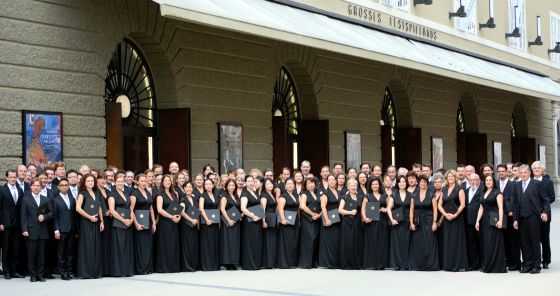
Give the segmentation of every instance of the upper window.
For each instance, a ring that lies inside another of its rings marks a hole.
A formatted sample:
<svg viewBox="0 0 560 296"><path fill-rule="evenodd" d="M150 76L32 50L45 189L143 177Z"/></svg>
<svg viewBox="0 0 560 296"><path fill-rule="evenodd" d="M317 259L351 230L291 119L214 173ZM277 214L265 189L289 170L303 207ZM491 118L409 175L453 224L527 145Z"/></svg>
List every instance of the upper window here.
<svg viewBox="0 0 560 296"><path fill-rule="evenodd" d="M409 12L410 5L411 0L380 0L380 3L393 7L395 7L407 12Z"/></svg>
<svg viewBox="0 0 560 296"><path fill-rule="evenodd" d="M508 43L510 47L522 50L527 50L526 26L526 22L525 11L526 13L525 4L525 0L509 0L509 24L508 33L513 32L517 27L521 36L519 37L508 37Z"/></svg>
<svg viewBox="0 0 560 296"><path fill-rule="evenodd" d="M454 17L455 28L462 31L474 34L477 34L478 30L477 9L477 0L454 0L454 11L458 10L461 3L465 7L466 17Z"/></svg>
<svg viewBox="0 0 560 296"><path fill-rule="evenodd" d="M560 15L550 12L550 36L551 44L550 48L552 48L556 46L556 42L560 42ZM556 53L551 53L550 56L552 61L555 62L560 63L560 54Z"/></svg>

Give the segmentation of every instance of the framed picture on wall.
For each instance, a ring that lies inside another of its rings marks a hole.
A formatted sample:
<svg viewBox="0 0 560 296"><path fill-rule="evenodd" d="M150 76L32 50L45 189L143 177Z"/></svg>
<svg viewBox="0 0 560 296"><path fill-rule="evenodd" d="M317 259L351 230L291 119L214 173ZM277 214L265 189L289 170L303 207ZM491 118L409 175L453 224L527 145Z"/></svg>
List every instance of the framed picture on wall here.
<svg viewBox="0 0 560 296"><path fill-rule="evenodd" d="M502 143L499 141L493 141L493 163L494 167L502 163Z"/></svg>
<svg viewBox="0 0 560 296"><path fill-rule="evenodd" d="M22 146L23 164L35 164L37 168L44 169L48 163L63 161L63 122L62 113L58 112L53 112L31 111L24 110L22 113Z"/></svg>
<svg viewBox="0 0 560 296"><path fill-rule="evenodd" d="M218 156L220 174L228 173L228 171L243 167L243 133L241 124L233 123L222 123L218 123L219 137L219 158Z"/></svg>
<svg viewBox="0 0 560 296"><path fill-rule="evenodd" d="M538 145L538 147L539 161L544 165L542 166L546 166L546 146L544 145Z"/></svg>
<svg viewBox="0 0 560 296"><path fill-rule="evenodd" d="M432 170L435 172L440 169L443 168L444 164L443 157L443 139L440 137L431 137L431 154Z"/></svg>
<svg viewBox="0 0 560 296"><path fill-rule="evenodd" d="M347 169L352 167L358 170L361 163L361 135L359 132L349 131L345 131L345 166Z"/></svg>

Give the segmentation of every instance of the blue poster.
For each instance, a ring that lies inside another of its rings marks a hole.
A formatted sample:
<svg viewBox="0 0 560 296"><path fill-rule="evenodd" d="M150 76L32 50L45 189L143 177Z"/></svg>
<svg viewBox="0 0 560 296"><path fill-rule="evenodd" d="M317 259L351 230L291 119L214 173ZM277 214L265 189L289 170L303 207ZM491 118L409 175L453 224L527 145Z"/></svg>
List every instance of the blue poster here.
<svg viewBox="0 0 560 296"><path fill-rule="evenodd" d="M50 113L40 112L24 111L24 117L23 128L24 136L23 151L25 164L34 164L39 168L44 168L47 164L62 161L62 113Z"/></svg>

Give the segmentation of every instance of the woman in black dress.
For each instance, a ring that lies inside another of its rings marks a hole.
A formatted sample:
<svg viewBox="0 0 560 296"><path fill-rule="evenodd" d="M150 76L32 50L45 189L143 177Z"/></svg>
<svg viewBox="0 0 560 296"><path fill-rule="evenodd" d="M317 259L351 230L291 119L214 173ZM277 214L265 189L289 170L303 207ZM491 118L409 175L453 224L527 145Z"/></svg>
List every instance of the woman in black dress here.
<svg viewBox="0 0 560 296"><path fill-rule="evenodd" d="M201 220L204 219L205 224L202 224L200 228L200 255L201 269L204 271L214 271L219 270L220 264L220 227L219 223L212 223L209 219L204 209L219 209L219 198L214 195L214 184L211 179L204 180L204 186L205 192L199 197L199 209L201 213Z"/></svg>
<svg viewBox="0 0 560 296"><path fill-rule="evenodd" d="M413 270L428 271L434 271L439 269L438 245L436 233L437 227L437 199L434 198L434 193L428 190L428 177L422 174L419 178L419 192L413 197L414 209L414 221L411 242L410 266Z"/></svg>
<svg viewBox="0 0 560 296"><path fill-rule="evenodd" d="M155 189L155 175L151 169L147 169L144 174L146 175L146 190L150 195L152 197L152 201L154 201L154 197L156 192Z"/></svg>
<svg viewBox="0 0 560 296"><path fill-rule="evenodd" d="M241 267L246 270L257 270L261 268L263 256L262 249L262 244L263 240L262 235L262 227L263 223L260 218L255 216L255 215L247 209L254 206L260 206L262 207L259 195L255 190L255 184L258 183L262 184L263 177L252 178L249 174L245 179L246 189L241 197L241 210L245 216L242 220L241 241ZM256 185L260 187L262 185Z"/></svg>
<svg viewBox="0 0 560 296"><path fill-rule="evenodd" d="M318 179L316 186L317 191L320 192L325 192L328 187L328 180L327 182L328 177L330 174L330 170L329 166L326 165L322 167L320 173L320 179ZM305 191L305 186L304 189Z"/></svg>
<svg viewBox="0 0 560 296"><path fill-rule="evenodd" d="M278 203L278 213L281 222L279 226L278 235L278 251L277 264L278 268L292 268L297 266L298 254L298 230L299 220L298 218L299 200L295 190L295 182L292 178L285 181L286 192L281 195L277 201ZM287 216L286 211L292 212L295 217L295 225L289 225L287 222Z"/></svg>
<svg viewBox="0 0 560 296"><path fill-rule="evenodd" d="M491 174L484 177L485 188L483 197L480 201L480 207L478 212L477 221L475 226L477 230L481 232L482 250L482 258L481 271L487 273L506 273L505 250L504 239L502 230L504 211L504 202L503 197L496 185L496 181ZM491 212L499 217L496 223L490 221Z"/></svg>
<svg viewBox="0 0 560 296"><path fill-rule="evenodd" d="M179 225L180 236L180 243L181 271L186 272L186 271L191 272L196 271L199 267L199 240L198 235L199 223L199 219L194 219L187 215L187 211L190 211L194 208L199 209L198 200L194 195L192 182L185 182L184 189L185 195L180 203L184 208L182 215L182 219Z"/></svg>
<svg viewBox="0 0 560 296"><path fill-rule="evenodd" d="M152 195L151 195L146 188L147 184L147 176L143 174L138 174L136 177L136 188L130 196L132 208L134 209L134 223L135 231L133 232L134 240L134 262L135 274L139 274L142 275L151 273L153 269L152 259L153 251L153 234L156 230L156 222L152 205L153 201ZM138 217L136 215L136 211L148 211L149 218L149 228L145 229L138 222Z"/></svg>
<svg viewBox="0 0 560 296"><path fill-rule="evenodd" d="M340 195L344 195L347 193L346 182L347 184L347 179L345 174L342 173L337 175L336 176L337 187L336 190L339 191ZM326 190L325 191L326 193Z"/></svg>
<svg viewBox="0 0 560 296"><path fill-rule="evenodd" d="M362 172L361 171L358 175L358 187L357 191L359 195L363 197L363 196L367 195L368 191L367 186L368 179L368 175L366 173Z"/></svg>
<svg viewBox="0 0 560 296"><path fill-rule="evenodd" d="M199 174L195 176L194 181L194 186L193 193L196 198L199 199L205 191L204 188L204 178L202 174Z"/></svg>
<svg viewBox="0 0 560 296"><path fill-rule="evenodd" d="M124 191L124 177L118 175L115 180L115 189L109 197L109 208L114 220L120 221L127 229L116 226L118 224L112 224L111 255L111 262L110 275L114 277L123 277L132 276L134 273L134 260L133 237L132 229L134 213L130 198ZM131 211L129 220L122 216L124 214L120 210L126 210Z"/></svg>
<svg viewBox="0 0 560 296"><path fill-rule="evenodd" d="M362 201L362 197L358 192L359 183L355 180L348 180L348 192L341 200L339 206L339 212L342 217L341 226L340 263L340 267L343 269L360 269L363 261L363 235L362 222L360 217Z"/></svg>
<svg viewBox="0 0 560 296"><path fill-rule="evenodd" d="M262 265L263 268L275 268L277 260L277 226L267 225L266 218L263 222L263 231L262 250L263 254ZM277 204L275 193L275 186L273 181L269 179L264 179L263 189L260 200L261 204L265 210L265 213L269 214L272 213L276 214Z"/></svg>
<svg viewBox="0 0 560 296"><path fill-rule="evenodd" d="M340 247L340 223L332 223L327 212L338 208L340 201L335 177L331 175L327 178L329 186L325 194L320 197L321 201L321 213L323 222L320 233L319 256L319 266L321 267L333 269L339 267Z"/></svg>
<svg viewBox="0 0 560 296"><path fill-rule="evenodd" d="M110 276L111 256L111 250L112 224L113 220L108 204L108 199L111 192L111 187L113 191L115 189L110 186L107 186L107 174L108 173L104 172L101 178L97 178L97 191L100 196L100 202L103 214L103 218L104 230L101 234L102 261L103 271L103 276Z"/></svg>
<svg viewBox="0 0 560 296"><path fill-rule="evenodd" d="M174 189L178 196L179 201L180 200L185 197L185 195L184 186L187 181L186 176L181 172L180 172L175 175L175 179L174 181L175 185L176 185Z"/></svg>
<svg viewBox="0 0 560 296"><path fill-rule="evenodd" d="M301 195L299 200L302 219L301 218L300 233L299 258L298 263L298 268L314 268L318 266L319 246L319 236L321 224L321 217L319 211L320 197L324 190L318 190L314 179L307 179L304 182L305 190ZM309 208L312 204L316 206L317 211L313 211ZM328 183L325 187L328 188ZM322 174L324 173L322 169Z"/></svg>
<svg viewBox="0 0 560 296"><path fill-rule="evenodd" d="M240 233L241 228L240 221L233 220L226 211L233 207L234 207L240 210L240 203L239 198L237 195L235 181L230 179L226 184L226 190L220 198L220 210L222 217L222 222L224 222L221 226L220 230L221 234L220 238L221 264L225 266L227 270L237 270L236 266L240 265L240 244L241 240Z"/></svg>
<svg viewBox="0 0 560 296"><path fill-rule="evenodd" d="M298 171L294 172L293 180L295 184L294 190L293 194L297 197L303 192L304 188L305 188L303 184L304 178L302 173Z"/></svg>
<svg viewBox="0 0 560 296"><path fill-rule="evenodd" d="M357 180L357 177L358 173L356 169L354 168L349 168L347 171L347 180L348 180L352 179Z"/></svg>
<svg viewBox="0 0 560 296"><path fill-rule="evenodd" d="M394 190L393 191L392 181L393 181L389 175L384 175L383 180L383 186L381 190L381 192L385 194L388 198L391 197L392 199Z"/></svg>
<svg viewBox="0 0 560 296"><path fill-rule="evenodd" d="M443 256L443 236L442 225L444 218L441 214L438 209L436 218L437 224L437 228L436 233L438 248L438 252L439 270L442 266ZM433 176L432 180L434 187L434 197L435 203L439 205L440 200L442 200L443 194L443 183L444 183L442 175L438 173Z"/></svg>
<svg viewBox="0 0 560 296"><path fill-rule="evenodd" d="M103 276L103 272L101 246L101 239L100 232L104 230L103 217L103 212L101 208L101 196L94 191L96 181L94 175L87 174L82 177L80 184L80 193L78 196L76 204L76 211L81 217L80 224L80 232L78 252L77 256L78 258L77 273L79 277L83 279L100 278ZM88 204L90 213L95 212L97 215L88 215L84 209Z"/></svg>
<svg viewBox="0 0 560 296"><path fill-rule="evenodd" d="M442 225L443 239L443 252L442 269L448 271L455 271L466 270L468 266L466 239L463 211L465 208L465 193L459 184L454 170L448 170L444 176L447 186L443 188L443 195L441 200L439 201L438 208L445 218ZM456 205L452 208L457 209L453 214L453 211L447 212L444 208L451 209L449 203L453 203Z"/></svg>
<svg viewBox="0 0 560 296"><path fill-rule="evenodd" d="M180 272L179 259L178 230L178 223L180 220L180 215L172 215L166 211L171 203L179 202L174 190L172 178L170 175L164 175L162 179L162 187L156 198L157 208L157 212L159 213L158 224L158 230L155 266L155 272L162 273Z"/></svg>
<svg viewBox="0 0 560 296"><path fill-rule="evenodd" d="M382 191L381 180L374 177L369 183L368 188L370 189L370 193L363 198L361 210L361 216L363 221L364 239L363 266L364 269L382 270L389 266L389 233L390 228L387 213L387 195ZM379 202L380 220L376 221L366 217L366 207L368 202ZM389 177L385 175L385 179L387 179L391 182Z"/></svg>
<svg viewBox="0 0 560 296"><path fill-rule="evenodd" d="M396 178L398 191L394 193L394 197L389 200L389 208L392 210L388 212L392 227L390 238L390 265L396 270L406 269L409 268L409 257L410 235L410 219L409 221L412 196L411 193L406 190L407 185L407 181L406 177L401 175ZM396 212L402 212L402 221L398 222L396 219Z"/></svg>
<svg viewBox="0 0 560 296"><path fill-rule="evenodd" d="M281 189L280 190L280 193L284 193L285 191L285 181L291 176L291 172L290 168L286 167L285 166L282 170L282 172L279 176L277 182L277 188Z"/></svg>

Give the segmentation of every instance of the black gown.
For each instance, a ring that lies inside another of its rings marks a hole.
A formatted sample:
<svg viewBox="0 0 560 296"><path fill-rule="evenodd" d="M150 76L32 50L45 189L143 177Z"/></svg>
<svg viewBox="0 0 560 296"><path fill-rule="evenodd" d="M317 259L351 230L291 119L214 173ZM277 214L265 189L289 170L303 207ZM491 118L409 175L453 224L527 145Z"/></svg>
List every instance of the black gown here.
<svg viewBox="0 0 560 296"><path fill-rule="evenodd" d="M180 254L181 262L180 266L182 272L191 272L196 271L199 267L199 239L198 234L199 223L193 227L189 226L186 219L182 219L179 225L180 236ZM186 195L179 201L185 205L185 211L189 210L192 207L198 209L198 199L194 195L189 198ZM200 223L200 218L198 220Z"/></svg>
<svg viewBox="0 0 560 296"><path fill-rule="evenodd" d="M134 240L134 258L135 274L139 274L142 275L151 273L153 269L152 254L153 256L153 238L151 226L153 222L150 216L149 221L149 229L146 229L139 231L135 229L133 232ZM136 199L134 210L149 210L153 202L153 198L149 191L145 190L146 194L146 198L138 189L135 189L132 194Z"/></svg>
<svg viewBox="0 0 560 296"><path fill-rule="evenodd" d="M102 256L103 276L110 276L111 260L111 251L112 229L113 216L108 216L109 212L108 199L112 192L113 191L106 191L107 197L105 197L100 193L99 193L101 204L102 212L104 213L103 222L105 231L101 232Z"/></svg>
<svg viewBox="0 0 560 296"><path fill-rule="evenodd" d="M362 194L357 194L355 201L349 193L342 198L346 204L352 202L356 203L356 216L348 215L342 216L341 223L341 232L340 255L340 268L345 269L357 269L361 268L363 261L363 233L361 217Z"/></svg>
<svg viewBox="0 0 560 296"><path fill-rule="evenodd" d="M339 259L340 255L341 223L335 223L328 227L322 225L320 230L319 258L318 263L320 267L329 268L338 268L340 263ZM340 200L330 188L325 193L328 199L326 207L327 211L338 209Z"/></svg>
<svg viewBox="0 0 560 296"><path fill-rule="evenodd" d="M222 223L220 230L220 244L221 256L220 263L223 265L239 265L240 261L240 238L241 222L237 221L233 226L228 226L224 219L220 222ZM221 196L221 199L226 199L226 211L235 206L240 212L240 201L228 194Z"/></svg>
<svg viewBox="0 0 560 296"><path fill-rule="evenodd" d="M298 260L298 236L299 216L298 212L299 208L299 201L296 195L293 199L287 192L278 197L286 200L284 211L292 211L296 212L295 225L288 225L290 224L283 225L279 222L278 239L277 268L292 268L297 266Z"/></svg>
<svg viewBox="0 0 560 296"><path fill-rule="evenodd" d="M442 226L443 242L443 254L442 269L448 271L452 271L467 270L468 266L466 237L463 212L450 222L445 218ZM459 192L463 189L456 185L448 196L448 187L443 188L443 207L449 202L455 202L457 209L460 205Z"/></svg>
<svg viewBox="0 0 560 296"><path fill-rule="evenodd" d="M390 240L390 261L392 268L399 269L409 268L409 258L410 236L410 223L409 219L410 213L410 205L412 198L412 194L407 190L403 201L398 190L394 194L394 199L393 210L400 208L402 209L404 220L400 222L396 225L392 226Z"/></svg>
<svg viewBox="0 0 560 296"><path fill-rule="evenodd" d="M162 273L168 273L179 272L180 268L178 236L178 225L170 219L160 216L158 221L157 230L158 234L157 239L157 244L155 268L155 272ZM173 200L165 191L161 191L157 194L162 197L163 201L162 208L165 211Z"/></svg>
<svg viewBox="0 0 560 296"><path fill-rule="evenodd" d="M383 269L389 266L389 256L390 228L390 224L386 213L380 213L380 220L369 223L364 223L363 227L364 239L363 266L364 269ZM380 202L380 207L387 208L387 195L382 193L378 199L371 193L367 195L367 202Z"/></svg>
<svg viewBox="0 0 560 296"><path fill-rule="evenodd" d="M77 273L80 278L85 279L101 278L103 275L101 233L100 235L99 221L94 223L82 216L81 215L80 228L80 233L78 251ZM101 194L97 194L94 200L87 190L84 190L79 193L83 195L83 202L82 207L86 205L86 200L91 200L94 207L98 209L101 205Z"/></svg>
<svg viewBox="0 0 560 296"><path fill-rule="evenodd" d="M262 237L262 255L263 253L262 266L264 268L275 268L277 260L277 238L278 232L277 227L268 226L263 230ZM265 212L268 213L276 213L276 209L277 205L276 199L271 195L269 193L265 192L261 198L267 200Z"/></svg>
<svg viewBox="0 0 560 296"><path fill-rule="evenodd" d="M437 233L432 230L433 220L433 207L432 202L435 194L430 190L426 190L426 194L423 201L420 200L420 194L414 195L414 208L415 214L418 218L418 225L416 225L416 230L412 232L411 238L410 259L410 266L413 270L426 271L432 271L439 270L439 253L438 248Z"/></svg>
<svg viewBox="0 0 560 296"><path fill-rule="evenodd" d="M247 217L243 217L242 221L241 238L241 268L248 270L257 270L261 268L263 257L262 244L263 240L262 229L262 219L257 222L248 221ZM261 205L259 196L248 191L245 191L244 196L248 199L247 208L252 207L257 205Z"/></svg>
<svg viewBox="0 0 560 296"><path fill-rule="evenodd" d="M134 224L126 229L112 226L111 241L111 262L110 275L114 277L132 276L134 273L134 261L133 238L133 230ZM124 199L115 189L109 198L113 198L115 202L115 210L118 212L117 208L123 208L130 209L130 198L125 194Z"/></svg>
<svg viewBox="0 0 560 296"><path fill-rule="evenodd" d="M219 270L220 264L220 227L219 223L212 223L212 225L201 224L200 229L200 255L201 269L204 271L212 271ZM204 201L203 209L218 209L220 198L215 196L213 202L207 192L206 192L201 195ZM204 219L201 214L200 220Z"/></svg>
<svg viewBox="0 0 560 296"><path fill-rule="evenodd" d="M302 211L301 214L300 237L298 268L314 268L318 266L319 248L319 238L321 223L321 218L314 220L306 213ZM316 191L314 197L309 191L305 191L302 193L306 195L306 205L308 206L315 201L320 202L320 197L318 192Z"/></svg>
<svg viewBox="0 0 560 296"><path fill-rule="evenodd" d="M491 211L498 214L499 210L497 202L497 198L500 193L498 189L493 189L487 196L480 199L480 203L484 210L481 220L479 225L482 239L482 258L481 271L487 273L506 273L505 250L503 230L491 225L489 216Z"/></svg>

